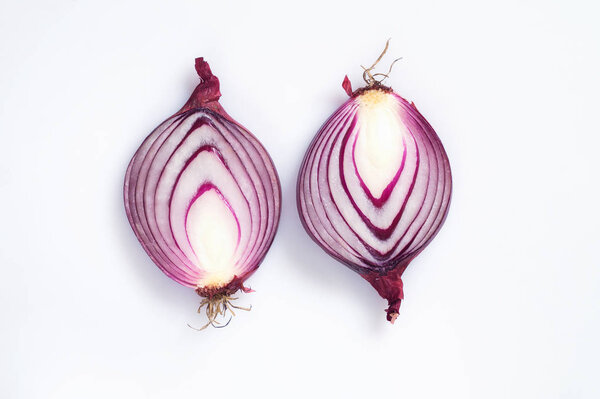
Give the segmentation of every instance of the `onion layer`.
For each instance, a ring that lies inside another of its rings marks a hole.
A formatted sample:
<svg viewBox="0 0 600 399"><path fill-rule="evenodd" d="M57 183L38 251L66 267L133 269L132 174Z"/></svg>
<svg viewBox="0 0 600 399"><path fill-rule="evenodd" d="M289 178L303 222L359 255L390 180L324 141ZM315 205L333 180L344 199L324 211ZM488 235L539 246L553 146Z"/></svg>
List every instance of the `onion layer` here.
<svg viewBox="0 0 600 399"><path fill-rule="evenodd" d="M388 88L372 80L369 86L353 92L346 76L343 86L350 97L323 125L312 142L303 160L297 183L297 205L302 223L311 238L329 254L365 278L388 301L387 318L392 323L397 316L403 295L402 274L408 265L428 244L438 232L446 217L451 195L451 173L448 159L441 142L431 126L414 106Z"/></svg>
<svg viewBox="0 0 600 399"><path fill-rule="evenodd" d="M206 302L207 308L222 310L230 305L225 299L240 289L247 290L242 283L259 267L274 238L280 217L281 193L279 179L272 161L265 149L253 135L230 117L217 102L220 96L219 82L203 59L198 57L195 65L201 81L183 108L156 128L145 140L132 158L126 173L124 187L124 199L127 216L136 236L154 263L168 276L182 285L196 289L199 294L210 299L215 298L215 303ZM208 320L214 321L215 314L212 310Z"/></svg>

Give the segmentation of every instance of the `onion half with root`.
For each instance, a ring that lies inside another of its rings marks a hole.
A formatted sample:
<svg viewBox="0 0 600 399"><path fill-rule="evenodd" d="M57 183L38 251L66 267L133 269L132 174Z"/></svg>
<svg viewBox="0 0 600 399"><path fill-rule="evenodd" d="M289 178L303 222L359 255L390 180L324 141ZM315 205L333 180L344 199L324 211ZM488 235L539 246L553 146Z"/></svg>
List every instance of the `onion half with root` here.
<svg viewBox="0 0 600 399"><path fill-rule="evenodd" d="M207 62L199 57L196 61L196 69L201 81L184 107L157 127L143 142L129 163L124 182L124 198L126 213L134 233L151 259L168 277L185 286L195 289L203 299L199 310L206 308L208 323L203 327L219 325L217 318L229 311L234 314L233 295L239 290L250 292L243 283L259 266L273 241L280 219L281 190L278 176L270 156L255 137L226 113L218 101L221 95L217 77L212 74Z"/></svg>
<svg viewBox="0 0 600 399"><path fill-rule="evenodd" d="M312 239L329 254L362 276L388 301L387 319L393 323L398 315L400 303L404 297L402 275L409 263L430 243L441 227L447 215L452 189L451 171L448 158L440 140L432 127L414 106L378 80L377 76L386 75L370 73L387 49L375 63L365 71L364 77L368 85L353 92L348 78L344 78L343 87L350 98L324 123L310 145L302 163L297 182L297 206L303 226Z"/></svg>

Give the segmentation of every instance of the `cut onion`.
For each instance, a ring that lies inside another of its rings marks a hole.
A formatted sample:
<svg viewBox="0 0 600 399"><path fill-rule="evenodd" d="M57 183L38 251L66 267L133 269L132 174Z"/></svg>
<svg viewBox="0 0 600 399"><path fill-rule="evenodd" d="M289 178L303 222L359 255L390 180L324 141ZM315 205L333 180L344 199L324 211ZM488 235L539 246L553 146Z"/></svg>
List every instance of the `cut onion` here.
<svg viewBox="0 0 600 399"><path fill-rule="evenodd" d="M367 86L353 92L349 80L345 78L343 86L350 97L323 125L312 142L303 160L297 183L297 205L302 223L311 238L329 254L365 278L388 302L387 319L393 323L397 316L403 295L402 274L408 265L429 243L438 232L447 215L452 185L449 161L441 142L431 126L414 106L375 79L370 72L375 64L364 73Z"/></svg>
<svg viewBox="0 0 600 399"><path fill-rule="evenodd" d="M124 199L127 216L136 236L154 263L168 276L182 285L193 288L204 297L210 324L215 324L216 313L231 309L231 295L240 290L249 291L242 283L258 268L274 239L280 216L281 193L279 179L271 158L256 138L227 114L218 102L220 97L219 82L203 59L198 57L195 65L201 81L183 108L156 128L145 140L132 158L126 173L124 187Z"/></svg>

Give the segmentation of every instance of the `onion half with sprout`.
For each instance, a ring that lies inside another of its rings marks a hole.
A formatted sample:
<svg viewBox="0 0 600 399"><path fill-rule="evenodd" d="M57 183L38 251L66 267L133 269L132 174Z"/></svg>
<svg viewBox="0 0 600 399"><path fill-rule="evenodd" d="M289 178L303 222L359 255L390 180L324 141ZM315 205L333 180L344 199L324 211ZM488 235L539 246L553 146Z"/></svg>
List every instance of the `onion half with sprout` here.
<svg viewBox="0 0 600 399"><path fill-rule="evenodd" d="M196 70L200 78L200 83L182 109L158 126L143 142L129 163L124 182L124 198L126 213L134 233L151 259L170 278L183 285L194 289L203 298L198 313L205 307L209 325L218 326L217 318L229 312L234 315L234 308L249 310L232 304L233 296L238 290L249 292L243 283L259 266L273 241L280 219L281 190L278 176L270 156L255 137L226 113L218 101L221 95L217 77L212 74L207 62L200 58L196 60Z"/></svg>
<svg viewBox="0 0 600 399"><path fill-rule="evenodd" d="M303 226L312 239L328 253L366 279L388 303L387 318L392 324L398 316L400 303L404 296L402 275L409 263L430 243L441 227L447 215L451 195L452 183L449 161L441 142L434 130L414 106L381 82L390 74L373 74L372 70L388 49L389 40L383 52L375 63L364 71L365 87L353 91L347 75L342 85L350 98L324 123L310 145L302 163L297 182L297 206Z"/></svg>

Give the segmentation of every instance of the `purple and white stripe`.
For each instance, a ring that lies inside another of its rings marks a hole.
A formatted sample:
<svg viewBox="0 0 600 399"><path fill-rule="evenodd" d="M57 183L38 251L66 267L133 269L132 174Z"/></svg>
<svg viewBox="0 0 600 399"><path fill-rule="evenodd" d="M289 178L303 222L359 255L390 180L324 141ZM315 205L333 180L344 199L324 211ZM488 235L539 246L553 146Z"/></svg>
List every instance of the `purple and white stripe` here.
<svg viewBox="0 0 600 399"><path fill-rule="evenodd" d="M404 261L412 259L430 242L439 230L447 214L451 192L451 175L449 162L443 146L433 129L412 104L389 90L370 89L352 97L335 112L323 125L309 147L299 173L297 189L297 204L303 225L313 240L332 256L361 274L373 272L386 273Z"/></svg>
<svg viewBox="0 0 600 399"><path fill-rule="evenodd" d="M159 126L147 137L133 157L127 170L124 188L125 207L131 225L138 239L152 260L169 277L183 285L195 288L213 285L217 288L228 284L235 279L242 281L259 266L272 242L279 222L281 197L279 181L272 161L266 151L253 135L235 122L208 108L193 108L170 118ZM202 217L211 216L210 211L195 208L209 206L208 196L217 200L231 222L223 228L236 242L223 244L226 251L231 250L225 266L207 264L209 256L198 253L200 245L196 245L194 236L204 228Z"/></svg>

